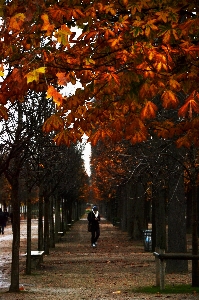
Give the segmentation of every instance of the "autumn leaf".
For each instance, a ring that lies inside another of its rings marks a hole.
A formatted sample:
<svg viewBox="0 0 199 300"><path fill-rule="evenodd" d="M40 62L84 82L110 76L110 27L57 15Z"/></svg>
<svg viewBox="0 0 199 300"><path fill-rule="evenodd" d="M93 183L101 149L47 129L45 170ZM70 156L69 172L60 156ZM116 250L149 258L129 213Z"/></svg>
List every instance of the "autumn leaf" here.
<svg viewBox="0 0 199 300"><path fill-rule="evenodd" d="M48 36L52 33L54 29L54 25L49 23L49 18L47 14L43 14L41 17L41 19L42 19L44 23L42 27L41 26L41 30L42 30L46 31L46 35Z"/></svg>
<svg viewBox="0 0 199 300"><path fill-rule="evenodd" d="M148 101L143 109L142 108L141 115L141 119L150 119L155 118L157 110L158 110L157 106L153 103L154 102Z"/></svg>
<svg viewBox="0 0 199 300"><path fill-rule="evenodd" d="M146 81L141 87L139 93L140 97L143 99L149 95L150 86Z"/></svg>
<svg viewBox="0 0 199 300"><path fill-rule="evenodd" d="M52 19L58 21L58 22L62 22L63 18L66 17L67 17L67 11L56 4L54 5L49 7L48 10L50 15Z"/></svg>
<svg viewBox="0 0 199 300"><path fill-rule="evenodd" d="M64 122L62 118L61 118L59 114L55 114L51 116L44 122L43 127L43 131L47 133L48 133L54 130L56 131L61 130L64 128Z"/></svg>
<svg viewBox="0 0 199 300"><path fill-rule="evenodd" d="M4 3L4 0L0 0L0 17L3 17L4 13L3 7Z"/></svg>
<svg viewBox="0 0 199 300"><path fill-rule="evenodd" d="M26 17L25 17L24 13L19 13L10 18L9 26L9 30L20 31L23 25L24 21Z"/></svg>
<svg viewBox="0 0 199 300"><path fill-rule="evenodd" d="M133 145L136 145L134 144L140 143L147 140L147 136L145 132L141 131L137 132L132 136L130 140Z"/></svg>
<svg viewBox="0 0 199 300"><path fill-rule="evenodd" d="M187 135L184 136L177 139L176 144L177 148L183 147L190 148L190 147L192 144L191 140L190 139Z"/></svg>
<svg viewBox="0 0 199 300"><path fill-rule="evenodd" d="M2 105L0 105L0 118L2 118L6 120L8 120L8 112L6 107Z"/></svg>
<svg viewBox="0 0 199 300"><path fill-rule="evenodd" d="M58 107L62 106L63 101L63 97L53 86L49 86L47 92L47 96L45 97L49 98L53 98L53 100L56 104Z"/></svg>
<svg viewBox="0 0 199 300"><path fill-rule="evenodd" d="M65 25L61 25L61 29L57 31L57 34L56 32L55 37L57 37L58 42L64 45L65 46L69 45L69 35L73 34L72 33L68 27L64 24Z"/></svg>
<svg viewBox="0 0 199 300"><path fill-rule="evenodd" d="M59 85L66 85L68 82L68 80L66 76L66 73L62 72L58 72L56 75L58 79L58 81L57 81Z"/></svg>
<svg viewBox="0 0 199 300"><path fill-rule="evenodd" d="M179 102L178 98L177 97L171 90L168 90L163 93L161 98L163 101L162 103L163 107L168 109L171 108L176 108L178 106Z"/></svg>
<svg viewBox="0 0 199 300"><path fill-rule="evenodd" d="M34 70L25 75L26 78L27 76L27 83L33 82L34 81L38 82L39 80L39 76L40 74L44 74L46 69L46 67L41 67L39 68Z"/></svg>
<svg viewBox="0 0 199 300"><path fill-rule="evenodd" d="M4 69L3 64L0 64L0 76L4 76Z"/></svg>
<svg viewBox="0 0 199 300"><path fill-rule="evenodd" d="M170 87L174 89L175 90L179 91L181 88L181 86L178 81L175 80L171 78L169 81Z"/></svg>
<svg viewBox="0 0 199 300"><path fill-rule="evenodd" d="M160 12L156 12L157 17L158 15L158 20L161 20L165 23L167 23L168 17L168 12L162 11L158 11Z"/></svg>
<svg viewBox="0 0 199 300"><path fill-rule="evenodd" d="M100 138L101 134L101 129L98 130L93 134L89 137L88 142L92 142L90 143L94 146L96 146L97 143Z"/></svg>
<svg viewBox="0 0 199 300"><path fill-rule="evenodd" d="M170 42L171 36L171 31L169 30L165 30L164 34L163 35L162 41L164 44L168 44Z"/></svg>
<svg viewBox="0 0 199 300"><path fill-rule="evenodd" d="M114 6L114 4L111 4L107 5L103 8L105 8L105 12L108 13L112 14L114 17L116 14L116 10Z"/></svg>
<svg viewBox="0 0 199 300"><path fill-rule="evenodd" d="M178 114L179 116L184 117L185 117L187 113L190 119L193 115L193 112L198 113L199 113L199 101L198 103L199 98L199 94L195 91L193 91L189 97L186 100L185 104L179 109Z"/></svg>
<svg viewBox="0 0 199 300"><path fill-rule="evenodd" d="M54 141L57 146L64 145L69 146L71 141L70 140L68 133L68 131L64 130L63 130L57 134L54 139Z"/></svg>

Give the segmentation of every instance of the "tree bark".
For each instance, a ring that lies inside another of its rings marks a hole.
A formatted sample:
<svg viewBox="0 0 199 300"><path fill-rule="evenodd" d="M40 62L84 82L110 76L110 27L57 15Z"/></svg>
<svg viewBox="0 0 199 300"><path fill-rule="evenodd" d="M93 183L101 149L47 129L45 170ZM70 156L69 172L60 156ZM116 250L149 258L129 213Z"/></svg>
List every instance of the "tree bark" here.
<svg viewBox="0 0 199 300"><path fill-rule="evenodd" d="M166 241L166 210L165 212L166 206L166 190L163 185L163 183L156 185L156 189L157 189L154 196L155 202L154 200L155 206L155 218L156 238L156 242L155 247L157 247L160 249L164 250L167 248Z"/></svg>
<svg viewBox="0 0 199 300"><path fill-rule="evenodd" d="M44 250L44 246L43 229L43 185L41 184L39 188L39 207L38 224L38 251L40 251Z"/></svg>
<svg viewBox="0 0 199 300"><path fill-rule="evenodd" d="M44 207L45 205L44 212L44 250L46 255L50 254L49 253L50 244L49 237L49 197L45 195L44 196Z"/></svg>
<svg viewBox="0 0 199 300"><path fill-rule="evenodd" d="M197 186L195 185L193 185L192 190L192 254L194 255L198 255L198 229L197 231L198 225L198 220L197 209L198 211L197 204ZM198 261L196 260L192 260L192 286L194 287L198 287L199 285L199 268Z"/></svg>
<svg viewBox="0 0 199 300"><path fill-rule="evenodd" d="M27 205L27 248L26 265L26 274L29 275L31 274L31 207L30 190L28 194Z"/></svg>
<svg viewBox="0 0 199 300"><path fill-rule="evenodd" d="M12 199L13 219L13 234L12 251L12 255L11 276L11 284L9 290L11 292L18 292L19 290L19 258L20 238L20 203L18 199L18 190L19 186L18 181L18 177L14 177L16 178L13 178L12 187Z"/></svg>
<svg viewBox="0 0 199 300"><path fill-rule="evenodd" d="M60 199L58 196L55 201L55 242L58 242L58 232L62 231L61 230L61 225L60 210Z"/></svg>
<svg viewBox="0 0 199 300"><path fill-rule="evenodd" d="M54 218L53 214L54 216L53 207L53 198L51 195L50 200L50 215L49 213L50 221L50 239L49 244L50 242L50 248L55 248L55 235L54 231L55 233L54 222Z"/></svg>
<svg viewBox="0 0 199 300"><path fill-rule="evenodd" d="M169 191L168 206L168 252L172 252L176 253L181 252L187 252L186 231L186 218L185 220L186 212L186 203L184 189L184 181L183 170L178 163L171 167L176 171L170 179L168 187ZM188 261L183 261L167 260L166 269L166 273L171 273L188 272Z"/></svg>

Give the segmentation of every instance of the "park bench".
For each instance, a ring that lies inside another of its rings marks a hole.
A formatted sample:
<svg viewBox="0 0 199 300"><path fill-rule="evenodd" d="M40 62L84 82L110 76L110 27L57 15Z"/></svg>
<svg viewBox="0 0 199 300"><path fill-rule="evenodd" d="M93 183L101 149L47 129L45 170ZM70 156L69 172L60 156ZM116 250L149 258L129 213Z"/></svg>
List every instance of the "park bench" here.
<svg viewBox="0 0 199 300"><path fill-rule="evenodd" d="M40 266L40 265L43 261L43 259L44 251L31 251L31 264L32 268L36 268ZM27 256L27 253L24 255Z"/></svg>
<svg viewBox="0 0 199 300"><path fill-rule="evenodd" d="M199 255L194 255L190 253L163 253L153 252L154 257L155 255L156 261L156 286L159 286L161 291L162 290L165 288L165 262L167 259L178 260L199 260Z"/></svg>

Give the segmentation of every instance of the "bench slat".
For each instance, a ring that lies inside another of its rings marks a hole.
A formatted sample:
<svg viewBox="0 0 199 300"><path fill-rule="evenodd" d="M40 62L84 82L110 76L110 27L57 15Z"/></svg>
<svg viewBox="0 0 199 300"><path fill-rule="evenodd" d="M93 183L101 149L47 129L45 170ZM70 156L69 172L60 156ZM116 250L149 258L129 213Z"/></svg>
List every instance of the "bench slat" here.
<svg viewBox="0 0 199 300"><path fill-rule="evenodd" d="M165 259L183 260L199 260L199 255L195 255L188 253L161 253L163 254L155 252L154 251L153 255L158 258L162 260Z"/></svg>

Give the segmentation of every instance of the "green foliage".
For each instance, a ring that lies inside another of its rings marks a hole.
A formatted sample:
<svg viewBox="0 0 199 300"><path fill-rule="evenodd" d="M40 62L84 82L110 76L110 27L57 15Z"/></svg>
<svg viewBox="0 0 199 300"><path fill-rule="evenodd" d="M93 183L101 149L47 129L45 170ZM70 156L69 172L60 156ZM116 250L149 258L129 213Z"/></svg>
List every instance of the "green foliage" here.
<svg viewBox="0 0 199 300"><path fill-rule="evenodd" d="M160 291L160 288L155 286L151 286L141 287L134 289L133 290L134 293L138 293L155 294L198 294L199 292L199 287L193 287L190 285L182 284L178 284L180 285L166 285L164 290Z"/></svg>

